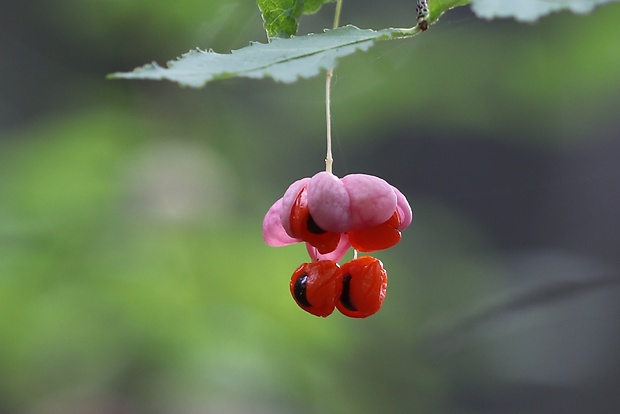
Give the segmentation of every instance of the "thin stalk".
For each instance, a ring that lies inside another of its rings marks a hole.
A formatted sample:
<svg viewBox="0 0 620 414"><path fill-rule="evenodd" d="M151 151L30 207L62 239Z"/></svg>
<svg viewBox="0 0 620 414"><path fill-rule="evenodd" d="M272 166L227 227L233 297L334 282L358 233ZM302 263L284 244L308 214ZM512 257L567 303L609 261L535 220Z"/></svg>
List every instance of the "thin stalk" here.
<svg viewBox="0 0 620 414"><path fill-rule="evenodd" d="M326 76L326 87L325 89L326 97L325 101L326 105L326 134L327 148L325 162L327 172L332 173L333 158L332 151L331 117L331 83L333 76L333 69L328 69ZM333 24L334 29L338 28L339 24L343 0L337 0Z"/></svg>
<svg viewBox="0 0 620 414"><path fill-rule="evenodd" d="M341 13L343 0L337 0L333 24L333 28L335 29L339 27L340 15Z"/></svg>
<svg viewBox="0 0 620 414"><path fill-rule="evenodd" d="M333 70L327 70L326 81L326 97L325 101L326 105L326 139L327 149L325 161L326 169L327 172L332 173L332 166L333 162L332 147L331 124L331 101L330 97L331 93L331 80L333 76Z"/></svg>

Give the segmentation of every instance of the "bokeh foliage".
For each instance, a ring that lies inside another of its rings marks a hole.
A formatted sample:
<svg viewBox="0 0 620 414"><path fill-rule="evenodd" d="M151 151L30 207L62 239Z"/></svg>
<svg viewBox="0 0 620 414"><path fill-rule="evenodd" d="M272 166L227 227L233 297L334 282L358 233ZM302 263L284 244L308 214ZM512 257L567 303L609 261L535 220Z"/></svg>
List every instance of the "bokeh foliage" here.
<svg viewBox="0 0 620 414"><path fill-rule="evenodd" d="M323 168L324 107L322 79L287 85L230 79L197 92L163 84L105 81L104 74L152 59L165 60L184 48L233 49L264 36L259 12L252 2L208 1L156 1L82 2L66 0L51 3L8 2L1 6L0 45L14 56L0 69L4 111L0 123L0 411L12 413L99 412L285 412L289 413L470 412L459 398L473 389L483 390L514 371L496 361L508 349L498 337L475 336L457 356L442 351L444 344L432 335L510 284L503 251L486 222L472 215L456 200L440 196L460 191L455 184L442 188L438 177L458 177L461 153L446 150L452 141L476 146L492 142L514 155L526 149L536 154L581 152L617 138L620 60L617 45L619 8L614 4L585 18L561 13L535 26L480 22L465 11L446 16L428 32L408 42L391 42L341 64L334 83L335 173L366 172L383 176L408 194L416 216L401 245L380 254L391 279L383 311L368 320L351 320L335 315L323 321L298 309L288 294L289 275L307 257L302 246L273 249L263 245L260 232L261 216L290 182ZM376 2L345 3L344 24L377 20L377 27L404 26L413 18L413 4L403 1L377 9ZM547 314L515 318L507 332L491 327L514 343L509 331L532 319L555 329L568 323L561 308ZM605 243L613 253L614 242L582 232L573 248L618 269L613 254L590 252L584 244ZM484 180L460 201L478 198L489 204L505 194L489 190ZM416 169L429 140L442 150L429 170ZM619 335L604 324L589 336L612 348ZM613 197L615 169L578 179L608 183L608 196ZM331 19L329 3L316 15L306 17L309 32ZM516 204L528 199L532 183L506 189ZM585 371L596 384L614 376L584 362ZM608 350L606 366L618 366L618 354ZM551 205L552 217L566 215L560 203ZM514 351L515 366L532 360ZM526 218L506 217L520 226L529 229Z"/></svg>

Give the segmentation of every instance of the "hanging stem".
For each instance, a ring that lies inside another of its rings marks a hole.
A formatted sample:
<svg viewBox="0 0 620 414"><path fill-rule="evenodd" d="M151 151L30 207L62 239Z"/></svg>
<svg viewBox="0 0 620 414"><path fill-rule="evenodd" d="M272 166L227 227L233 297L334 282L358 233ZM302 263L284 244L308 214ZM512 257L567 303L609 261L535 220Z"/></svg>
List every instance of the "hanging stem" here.
<svg viewBox="0 0 620 414"><path fill-rule="evenodd" d="M327 133L326 137L327 143L327 151L325 160L326 168L326 172L332 173L332 168L333 160L332 151L331 122L331 110L330 108L331 104L330 100L331 90L331 80L333 76L333 70L327 70L326 81L326 119Z"/></svg>
<svg viewBox="0 0 620 414"><path fill-rule="evenodd" d="M328 69L326 76L326 97L325 101L326 105L326 131L327 149L325 161L326 169L327 172L332 173L332 166L333 162L332 147L331 124L331 81L333 77L333 69ZM343 0L337 0L333 26L334 29L338 28L339 24Z"/></svg>

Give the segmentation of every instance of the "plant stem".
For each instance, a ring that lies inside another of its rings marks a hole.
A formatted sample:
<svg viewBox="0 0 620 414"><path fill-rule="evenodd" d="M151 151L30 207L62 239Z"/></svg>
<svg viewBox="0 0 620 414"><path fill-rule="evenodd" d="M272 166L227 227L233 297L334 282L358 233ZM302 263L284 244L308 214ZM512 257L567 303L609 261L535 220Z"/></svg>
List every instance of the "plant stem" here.
<svg viewBox="0 0 620 414"><path fill-rule="evenodd" d="M332 153L331 120L331 108L330 110L331 102L330 98L331 92L331 80L333 76L333 70L331 69L327 71L326 80L326 97L325 101L326 105L326 121L327 133L326 137L327 143L327 151L325 160L326 170L327 172L332 173L333 156Z"/></svg>
<svg viewBox="0 0 620 414"><path fill-rule="evenodd" d="M327 69L326 80L326 97L325 101L326 105L326 121L327 149L325 161L327 172L332 173L332 166L333 162L332 147L331 124L331 81L333 77L333 69ZM338 28L339 24L343 0L337 0L333 24L334 29Z"/></svg>
<svg viewBox="0 0 620 414"><path fill-rule="evenodd" d="M341 13L343 0L337 0L333 24L333 28L335 29L339 27L340 15Z"/></svg>

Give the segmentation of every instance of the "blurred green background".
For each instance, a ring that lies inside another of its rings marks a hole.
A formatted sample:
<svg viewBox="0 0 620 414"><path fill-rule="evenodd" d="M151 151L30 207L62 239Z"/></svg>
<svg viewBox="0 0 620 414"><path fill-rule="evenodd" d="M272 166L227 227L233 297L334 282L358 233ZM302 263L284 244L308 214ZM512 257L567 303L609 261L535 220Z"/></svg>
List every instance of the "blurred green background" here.
<svg viewBox="0 0 620 414"><path fill-rule="evenodd" d="M362 172L379 175L404 191L414 208L415 220L398 247L378 253L390 275L389 294L380 313L366 320L352 320L335 314L323 320L299 310L287 291L290 274L307 256L302 245L273 249L262 244L261 217L291 182L324 168L324 80L319 78L285 86L268 81L229 80L191 91L168 83L104 80L107 73L130 70L152 60L162 63L196 47L223 53L266 38L255 2L236 0L90 0L23 1L3 0L0 4L0 404L0 413L457 413L615 413L620 411L620 313L618 279L620 240L620 4L608 5L585 17L559 13L534 25L476 20L467 7L451 11L429 31L411 40L382 43L367 53L347 59L338 67L333 87L335 174ZM344 3L342 22L375 29L414 25L414 1L397 0L384 4L359 0ZM331 24L332 4L318 14L303 18L301 32L316 32Z"/></svg>

